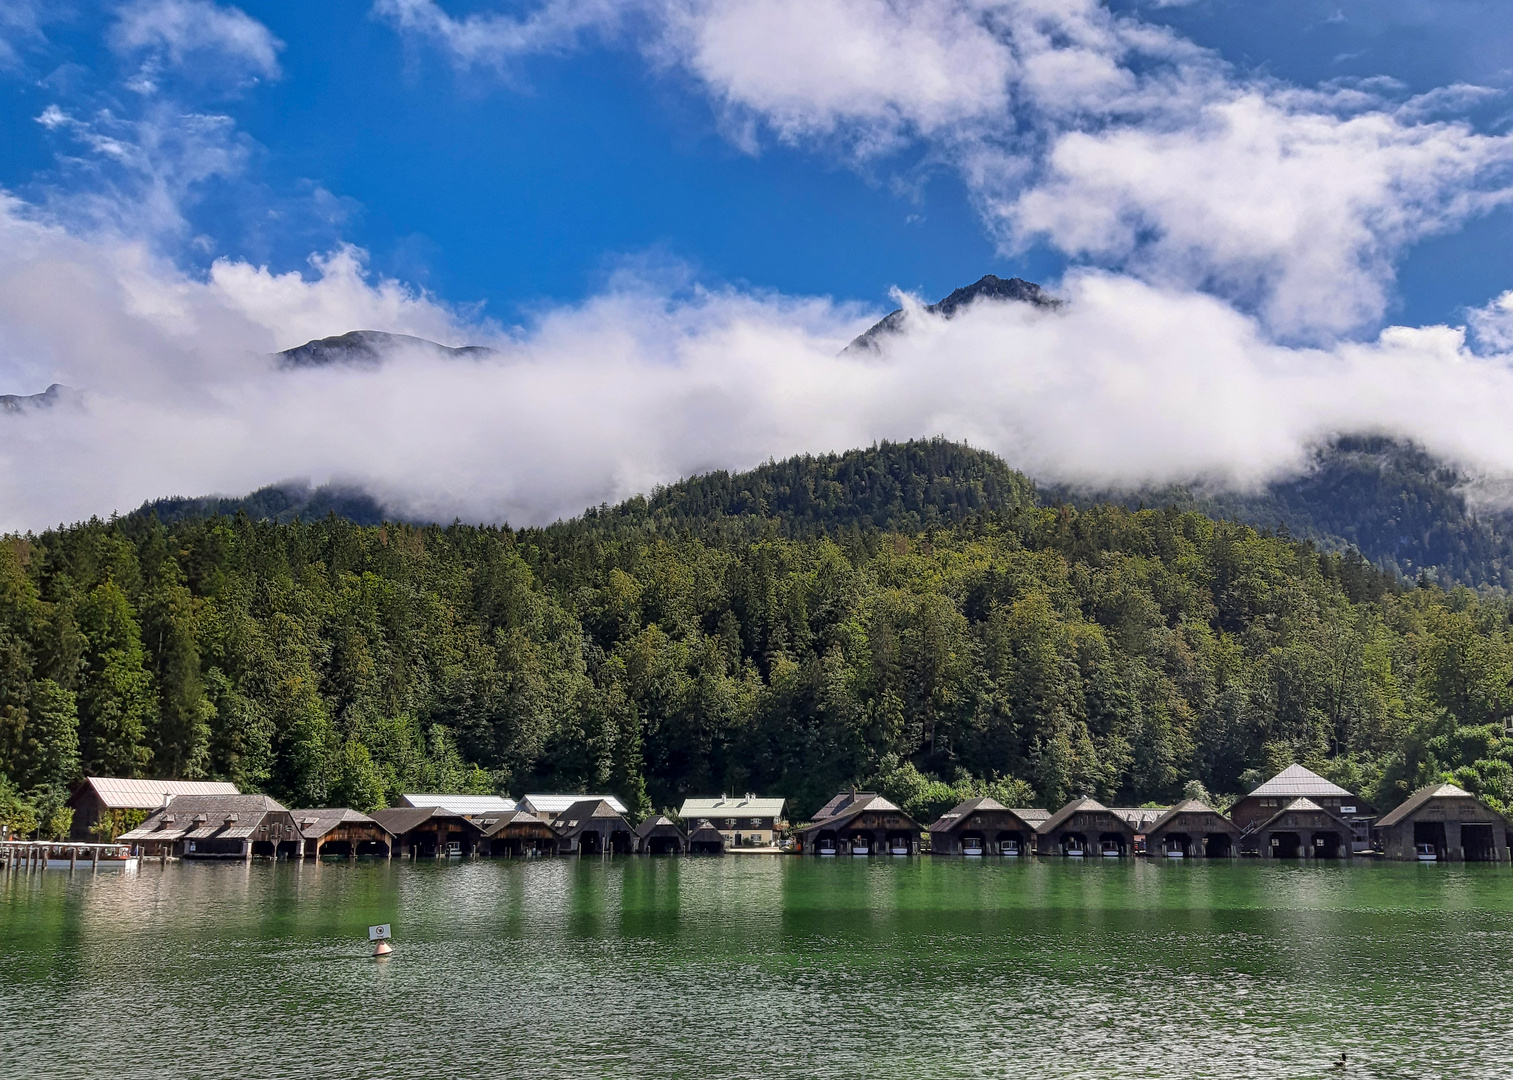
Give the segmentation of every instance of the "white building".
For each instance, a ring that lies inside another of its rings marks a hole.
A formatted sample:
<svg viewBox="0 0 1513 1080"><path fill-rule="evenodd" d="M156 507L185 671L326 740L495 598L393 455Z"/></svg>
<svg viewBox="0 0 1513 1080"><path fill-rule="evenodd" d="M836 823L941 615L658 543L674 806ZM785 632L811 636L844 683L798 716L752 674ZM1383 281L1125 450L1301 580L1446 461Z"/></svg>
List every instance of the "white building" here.
<svg viewBox="0 0 1513 1080"><path fill-rule="evenodd" d="M601 800L607 803L618 814L623 815L628 812L622 802L612 795L598 794L528 794L523 796L518 805L519 809L526 811L549 823L554 823L556 818L577 802Z"/></svg>
<svg viewBox="0 0 1513 1080"><path fill-rule="evenodd" d="M514 800L495 795L423 794L402 794L400 806L412 808L440 808L469 819L491 814L495 815L513 812L518 807Z"/></svg>
<svg viewBox="0 0 1513 1080"><path fill-rule="evenodd" d="M783 825L783 813L786 800L782 798L759 798L749 793L741 797L693 798L685 800L679 815L690 832L705 820L723 836L727 847L772 847L775 842L775 834Z"/></svg>

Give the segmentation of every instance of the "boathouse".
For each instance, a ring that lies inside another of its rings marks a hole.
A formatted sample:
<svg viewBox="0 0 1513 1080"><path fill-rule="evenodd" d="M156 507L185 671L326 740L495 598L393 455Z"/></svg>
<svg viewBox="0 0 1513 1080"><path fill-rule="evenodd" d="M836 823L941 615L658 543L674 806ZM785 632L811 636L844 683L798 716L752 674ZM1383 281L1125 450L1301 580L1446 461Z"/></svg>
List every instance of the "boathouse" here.
<svg viewBox="0 0 1513 1080"><path fill-rule="evenodd" d="M112 813L123 816L131 812L150 814L164 807L175 797L187 795L238 795L236 785L225 782L165 780L107 777L86 777L73 791L67 803L74 811L70 835L72 839L86 840L95 834L95 825Z"/></svg>
<svg viewBox="0 0 1513 1080"><path fill-rule="evenodd" d="M771 847L775 845L777 832L783 825L783 814L786 800L780 797L761 798L749 793L741 797L697 798L686 799L678 815L685 821L707 821L722 833L728 847Z"/></svg>
<svg viewBox="0 0 1513 1080"><path fill-rule="evenodd" d="M1263 858L1294 859L1349 859L1352 855L1352 825L1337 814L1307 798L1300 797L1289 802L1271 817L1243 836L1242 841L1246 850L1255 851Z"/></svg>
<svg viewBox="0 0 1513 1080"><path fill-rule="evenodd" d="M559 843L559 851L563 854L587 856L611 854L632 854L635 850L635 836L631 827L607 798L587 798L573 804L557 816L553 824Z"/></svg>
<svg viewBox="0 0 1513 1080"><path fill-rule="evenodd" d="M1185 800L1170 808L1144 829L1146 854L1158 857L1202 858L1234 857L1239 854L1240 830L1230 819L1198 800Z"/></svg>
<svg viewBox="0 0 1513 1080"><path fill-rule="evenodd" d="M395 854L402 857L419 858L461 857L475 853L481 832L477 824L460 814L438 807L399 807L373 811L372 818L394 837Z"/></svg>
<svg viewBox="0 0 1513 1080"><path fill-rule="evenodd" d="M1367 801L1300 765L1294 763L1236 802L1230 811L1230 818L1243 834L1249 834L1293 800L1304 797L1350 824L1352 851L1360 852L1370 848L1371 828L1378 811Z"/></svg>
<svg viewBox="0 0 1513 1080"><path fill-rule="evenodd" d="M416 793L400 795L400 806L416 808L429 807L439 807L475 820L487 816L493 817L513 811L517 808L514 800L496 795L426 794Z"/></svg>
<svg viewBox="0 0 1513 1080"><path fill-rule="evenodd" d="M366 814L348 808L314 808L289 811L298 831L298 839L280 844L278 854L299 858L341 857L346 858L369 857L392 858L394 838L385 827Z"/></svg>
<svg viewBox="0 0 1513 1080"><path fill-rule="evenodd" d="M1508 834L1509 822L1470 793L1452 784L1445 783L1421 788L1377 822L1377 833L1384 855L1391 859L1428 861L1505 862L1509 860Z"/></svg>
<svg viewBox="0 0 1513 1080"><path fill-rule="evenodd" d="M982 856L987 855L1017 856L1033 853L1035 828L1015 811L988 797L978 797L964 801L945 813L929 826L931 853L940 855Z"/></svg>
<svg viewBox="0 0 1513 1080"><path fill-rule="evenodd" d="M918 853L921 826L889 800L875 793L850 791L838 795L817 812L812 821L797 831L802 853L817 855L849 854L854 855L894 854L909 855Z"/></svg>
<svg viewBox="0 0 1513 1080"><path fill-rule="evenodd" d="M637 852L644 854L680 854L688 851L687 840L681 828L671 819L663 815L653 815L642 822L635 830Z"/></svg>
<svg viewBox="0 0 1513 1080"><path fill-rule="evenodd" d="M137 828L121 835L120 842L134 844L145 854L175 855L188 859L220 859L275 855L280 845L286 842L298 843L299 836L293 817L284 807L267 795L176 795L168 805L153 814Z"/></svg>
<svg viewBox="0 0 1513 1080"><path fill-rule="evenodd" d="M1061 855L1075 858L1105 855L1111 857L1133 855L1135 830L1128 820L1090 797L1083 797L1070 802L1053 814L1037 828L1036 843L1038 853L1044 855Z"/></svg>
<svg viewBox="0 0 1513 1080"><path fill-rule="evenodd" d="M482 832L479 849L484 854L503 857L540 856L556 854L559 842L557 835L548 824L532 814L517 809L495 816L487 816L475 819Z"/></svg>
<svg viewBox="0 0 1513 1080"><path fill-rule="evenodd" d="M707 855L724 855L727 848L726 836L707 819L694 822L688 834L688 849L690 854Z"/></svg>
<svg viewBox="0 0 1513 1080"><path fill-rule="evenodd" d="M516 808L532 814L549 824L554 824L557 818L575 804L584 801L604 801L618 814L625 815L628 811L622 802L612 795L598 794L526 794L520 799Z"/></svg>

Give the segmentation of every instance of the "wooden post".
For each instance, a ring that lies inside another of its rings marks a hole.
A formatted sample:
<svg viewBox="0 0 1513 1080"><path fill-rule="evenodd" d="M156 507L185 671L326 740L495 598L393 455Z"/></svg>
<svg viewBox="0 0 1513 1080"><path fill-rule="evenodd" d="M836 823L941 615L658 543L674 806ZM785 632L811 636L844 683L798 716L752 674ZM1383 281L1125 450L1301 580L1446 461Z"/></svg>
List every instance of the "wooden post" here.
<svg viewBox="0 0 1513 1080"><path fill-rule="evenodd" d="M97 870L101 851L100 847L96 846L91 849L91 866L92 870Z"/></svg>
<svg viewBox="0 0 1513 1080"><path fill-rule="evenodd" d="M77 847L70 847L70 864L69 868L71 872L76 868L78 851Z"/></svg>

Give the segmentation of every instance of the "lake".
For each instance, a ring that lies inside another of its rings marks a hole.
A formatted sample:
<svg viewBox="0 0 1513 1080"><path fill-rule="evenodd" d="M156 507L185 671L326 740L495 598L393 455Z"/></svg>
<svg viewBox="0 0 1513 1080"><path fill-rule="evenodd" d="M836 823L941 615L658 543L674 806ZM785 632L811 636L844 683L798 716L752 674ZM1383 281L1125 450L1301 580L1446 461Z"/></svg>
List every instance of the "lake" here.
<svg viewBox="0 0 1513 1080"><path fill-rule="evenodd" d="M11 1037L0 1041L0 1076L63 1078L456 1078L460 1077L945 1078L1513 1077L1513 872L1489 865L1215 863L808 859L736 855L723 858L215 865L148 863L136 874L47 871L0 876L0 1016ZM366 928L392 923L395 955L373 961Z"/></svg>

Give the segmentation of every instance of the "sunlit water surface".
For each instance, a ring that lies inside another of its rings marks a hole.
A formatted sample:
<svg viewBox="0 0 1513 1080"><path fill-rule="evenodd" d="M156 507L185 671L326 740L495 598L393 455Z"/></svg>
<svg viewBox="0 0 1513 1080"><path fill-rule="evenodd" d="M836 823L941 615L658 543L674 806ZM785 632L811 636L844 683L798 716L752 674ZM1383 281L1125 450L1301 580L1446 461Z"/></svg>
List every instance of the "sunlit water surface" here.
<svg viewBox="0 0 1513 1080"><path fill-rule="evenodd" d="M1513 1077L1513 876L1506 867L1236 863L830 860L746 856L715 859L287 865L146 864L138 874L49 871L0 878L0 1076L173 1080L177 1078L745 1077L946 1078ZM365 928L393 924L394 957L373 961Z"/></svg>

